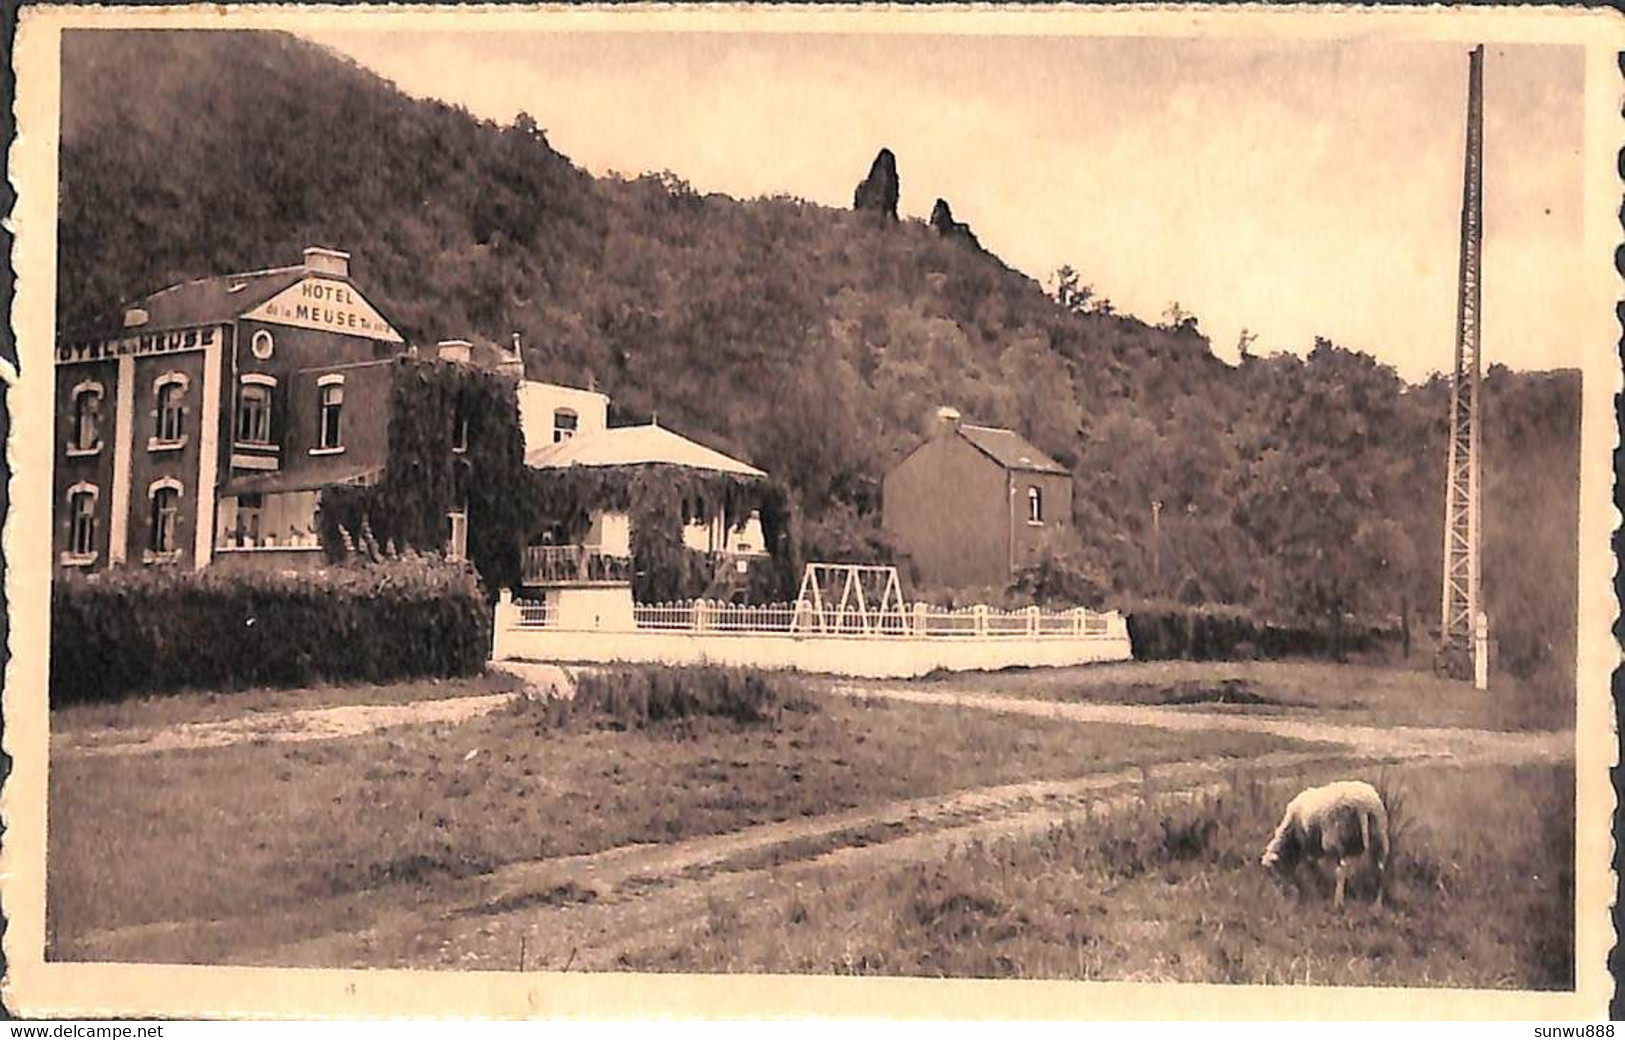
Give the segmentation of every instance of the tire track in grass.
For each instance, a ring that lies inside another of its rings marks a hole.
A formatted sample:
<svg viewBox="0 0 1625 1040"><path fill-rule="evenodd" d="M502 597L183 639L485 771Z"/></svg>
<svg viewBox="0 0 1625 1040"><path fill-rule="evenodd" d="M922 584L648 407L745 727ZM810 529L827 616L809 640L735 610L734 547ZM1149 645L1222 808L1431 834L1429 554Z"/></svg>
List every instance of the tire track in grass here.
<svg viewBox="0 0 1625 1040"><path fill-rule="evenodd" d="M1189 710L1156 706L1066 702L989 693L946 692L899 685L837 683L828 688L832 694L858 699L883 698L918 704L975 709L1005 714L1016 714L1081 723L1116 723L1187 732L1196 731L1250 732L1309 742L1347 745L1356 754L1442 757L1509 763L1528 761L1562 761L1574 758L1575 738L1573 731L1499 731L1441 727L1355 725L1309 719Z"/></svg>
<svg viewBox="0 0 1625 1040"><path fill-rule="evenodd" d="M221 748L243 743L273 743L336 739L365 735L381 729L406 725L463 722L499 709L511 703L518 694L502 693L417 701L403 704L357 705L275 712L222 721L185 723L158 729L97 729L53 735L50 753L56 757L120 756Z"/></svg>
<svg viewBox="0 0 1625 1040"><path fill-rule="evenodd" d="M1008 835L1031 834L1141 796L1146 787L1156 795L1184 795L1225 786L1224 775L1238 769L1292 770L1339 759L1340 748L1271 752L1253 759L1216 758L1096 774L1063 781L1030 781L895 802L886 805L777 823L671 844L626 846L589 855L513 864L471 882L478 889L431 910L421 905L408 915L394 915L361 932L337 933L249 953L247 963L310 966L378 966L512 969L523 939L539 968L548 948L574 952L572 968L612 970L632 941L653 936L660 943L706 917L711 899L733 899L791 871L829 867L867 871L934 858L951 846Z"/></svg>
<svg viewBox="0 0 1625 1040"><path fill-rule="evenodd" d="M744 907L749 915L766 892L801 877L836 872L852 885L888 866L939 859L950 847L1000 837L1038 834L1057 824L1128 804L1137 794L1122 793L1102 801L1109 792L1149 781L1161 795L1198 795L1224 788L1214 777L1242 765L1235 759L1201 760L1064 781L1040 781L965 792L862 812L837 814L640 851L619 849L570 862L520 864L506 872L484 914L477 902L420 929L415 946L376 930L363 938L366 952L398 966L514 969L520 950L531 952L530 968L612 970L643 951L667 948L706 923L718 905ZM1427 760L1489 762L1561 761L1573 757L1573 733L1512 733L1452 728L1355 726L1323 722L1118 705L1074 704L986 694L941 693L914 688L841 684L830 689L836 696L892 698L909 702L1047 717L1074 724L1119 723L1182 731L1252 732L1322 745L1323 752L1276 752L1248 761L1246 767L1274 771L1352 759L1365 763ZM274 951L271 963L347 964L341 936ZM568 891L593 891L593 899L515 909L525 892ZM901 826L874 842L841 840L873 828ZM772 852L801 853L778 862Z"/></svg>
<svg viewBox="0 0 1625 1040"><path fill-rule="evenodd" d="M934 858L953 845L1012 834L1028 834L1102 810L1103 800L1147 782L1161 795L1201 792L1226 771L1242 768L1280 770L1352 759L1368 762L1431 759L1515 762L1573 757L1573 735L1408 727L1387 728L1137 706L1068 703L986 694L946 693L907 687L840 684L830 689L835 696L870 697L1050 718L1070 724L1115 723L1183 731L1252 732L1320 745L1320 750L1269 753L1254 759L1212 758L1074 778L998 785L777 823L670 844L624 846L589 855L519 863L425 893L428 898L404 909L389 890L350 899L342 909L349 929L293 942L277 941L278 928L255 929L242 918L221 922L162 922L84 936L72 956L118 959L122 950L149 960L154 940L171 949L210 947L228 962L309 966L382 965L513 968L523 939L533 966L615 969L622 957L703 925L716 900L748 900L784 878L833 869L870 873L891 866ZM79 746L79 754L119 754L222 746L247 740L313 740L358 735L391 725L463 721L510 703L513 694L413 704L308 710L227 723L193 724L124 744ZM245 947L225 937L264 934L267 940ZM570 955L553 958L548 951L567 947Z"/></svg>

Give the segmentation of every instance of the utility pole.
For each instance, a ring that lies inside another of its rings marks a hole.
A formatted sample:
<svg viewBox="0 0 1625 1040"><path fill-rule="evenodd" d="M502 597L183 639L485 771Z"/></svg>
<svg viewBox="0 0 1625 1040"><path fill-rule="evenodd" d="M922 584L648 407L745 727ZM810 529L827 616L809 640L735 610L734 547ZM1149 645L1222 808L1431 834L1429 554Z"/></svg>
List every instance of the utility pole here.
<svg viewBox="0 0 1625 1040"><path fill-rule="evenodd" d="M1440 653L1443 670L1455 679L1479 679L1475 684L1484 687L1482 662L1485 641L1481 618L1481 470L1480 443L1482 191L1482 89L1483 45L1470 52L1468 101L1458 287L1458 321L1451 395L1450 432L1445 511Z"/></svg>

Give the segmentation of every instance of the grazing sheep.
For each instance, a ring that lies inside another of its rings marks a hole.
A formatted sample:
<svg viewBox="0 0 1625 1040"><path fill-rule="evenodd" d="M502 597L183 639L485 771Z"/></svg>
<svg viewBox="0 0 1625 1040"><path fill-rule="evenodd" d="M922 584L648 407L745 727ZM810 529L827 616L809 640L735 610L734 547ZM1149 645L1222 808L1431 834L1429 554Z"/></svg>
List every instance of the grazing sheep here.
<svg viewBox="0 0 1625 1040"><path fill-rule="evenodd" d="M1375 866L1377 879L1376 906L1382 903L1383 877L1389 852L1388 816L1378 791L1365 781L1341 781L1302 791L1292 799L1261 858L1261 864L1283 877L1291 875L1301 861L1329 856L1337 858L1334 906L1344 905L1345 861L1365 854Z"/></svg>

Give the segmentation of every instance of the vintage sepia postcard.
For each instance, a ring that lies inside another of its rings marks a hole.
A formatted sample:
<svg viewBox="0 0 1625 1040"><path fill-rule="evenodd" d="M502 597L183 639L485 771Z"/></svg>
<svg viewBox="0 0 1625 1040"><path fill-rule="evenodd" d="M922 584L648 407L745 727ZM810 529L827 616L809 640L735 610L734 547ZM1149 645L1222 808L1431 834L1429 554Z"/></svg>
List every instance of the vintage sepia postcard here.
<svg viewBox="0 0 1625 1040"><path fill-rule="evenodd" d="M1577 9L640 6L595 7L26 7L16 40L15 360L0 361L7 441L4 879L6 1006L24 1016L291 1017L721 1016L1594 1019L1607 1014L1615 739L1612 556L1622 80L1618 15Z"/></svg>

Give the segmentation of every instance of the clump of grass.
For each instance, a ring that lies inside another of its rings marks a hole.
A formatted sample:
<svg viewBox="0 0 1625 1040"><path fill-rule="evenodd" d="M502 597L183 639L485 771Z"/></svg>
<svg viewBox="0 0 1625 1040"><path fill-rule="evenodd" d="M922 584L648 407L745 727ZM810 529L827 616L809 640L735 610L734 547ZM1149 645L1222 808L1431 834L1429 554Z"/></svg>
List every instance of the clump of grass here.
<svg viewBox="0 0 1625 1040"><path fill-rule="evenodd" d="M1109 806L1083 823L1058 827L1053 839L1078 849L1086 860L1113 877L1132 878L1180 863L1197 862L1235 869L1257 859L1253 844L1263 847L1260 834L1267 836L1274 824L1271 786L1262 776L1237 770L1220 790L1191 795L1159 796L1148 782L1144 781L1130 806Z"/></svg>
<svg viewBox="0 0 1625 1040"><path fill-rule="evenodd" d="M742 725L775 724L784 710L807 712L817 708L797 677L788 674L751 669L704 666L691 667L629 666L587 672L578 677L574 697L523 702L514 709L534 716L539 728L560 728L577 719L593 720L617 729L631 730L671 723L685 723L704 718L716 718Z"/></svg>

